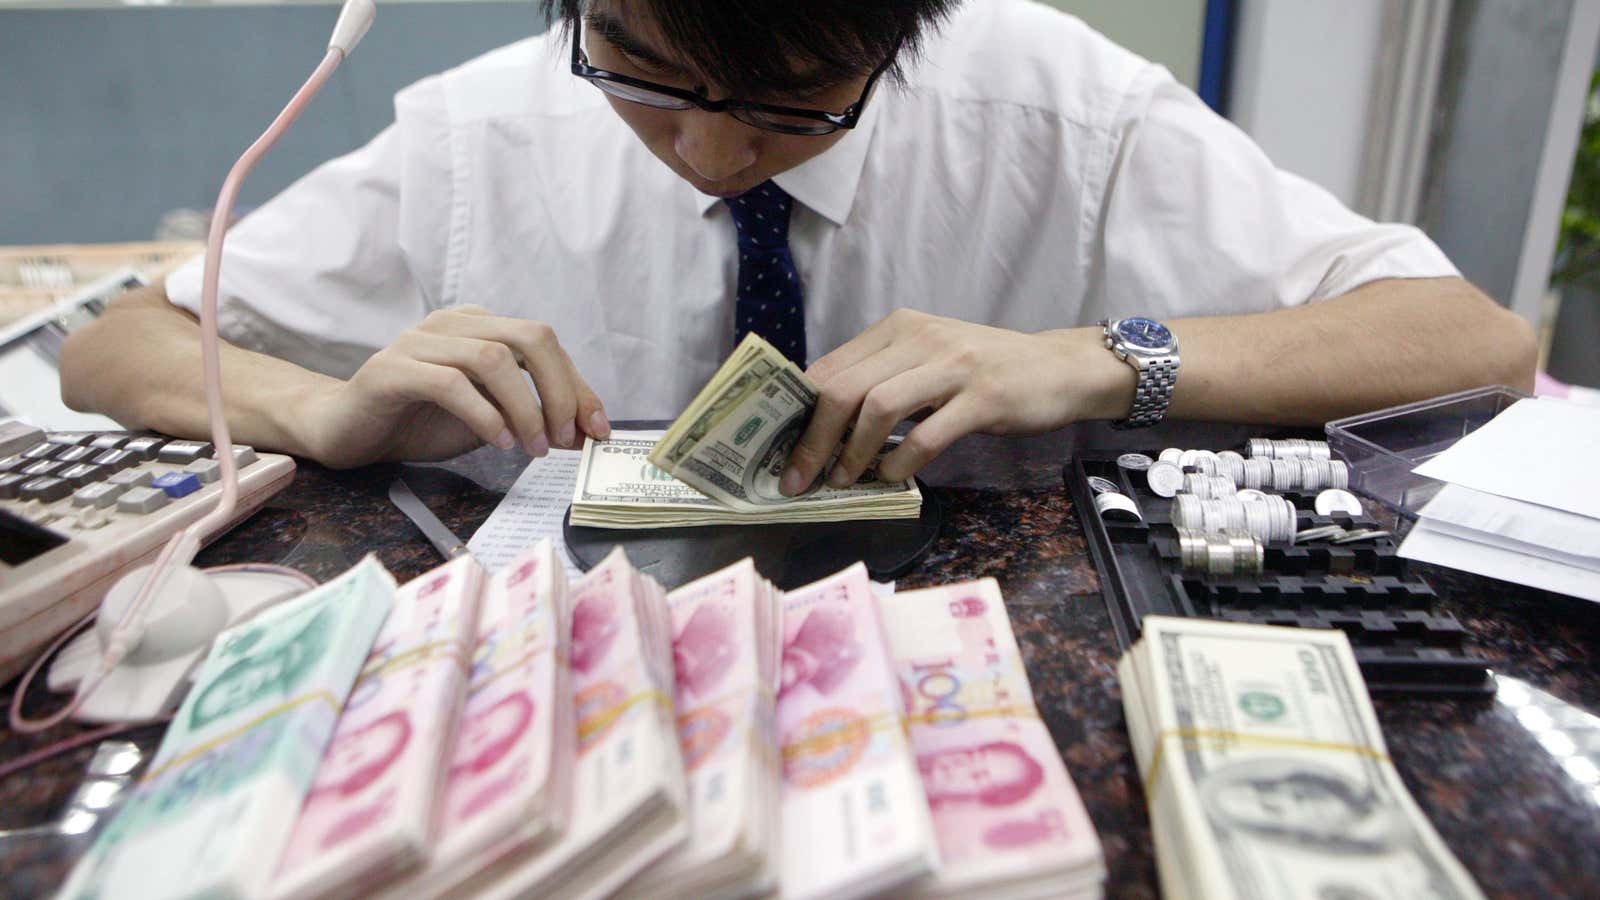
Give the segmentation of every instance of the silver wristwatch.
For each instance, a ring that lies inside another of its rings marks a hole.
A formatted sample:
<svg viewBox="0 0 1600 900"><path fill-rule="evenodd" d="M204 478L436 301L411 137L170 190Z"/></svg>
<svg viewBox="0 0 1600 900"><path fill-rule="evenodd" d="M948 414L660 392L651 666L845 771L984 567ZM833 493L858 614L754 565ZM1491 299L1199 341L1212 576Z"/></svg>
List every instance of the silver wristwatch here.
<svg viewBox="0 0 1600 900"><path fill-rule="evenodd" d="M1106 347L1136 370L1138 377L1133 406L1128 418L1111 423L1114 428L1133 428L1154 425L1165 416L1175 384L1179 366L1178 343L1171 330L1161 323L1149 318L1131 317L1122 319L1101 321Z"/></svg>

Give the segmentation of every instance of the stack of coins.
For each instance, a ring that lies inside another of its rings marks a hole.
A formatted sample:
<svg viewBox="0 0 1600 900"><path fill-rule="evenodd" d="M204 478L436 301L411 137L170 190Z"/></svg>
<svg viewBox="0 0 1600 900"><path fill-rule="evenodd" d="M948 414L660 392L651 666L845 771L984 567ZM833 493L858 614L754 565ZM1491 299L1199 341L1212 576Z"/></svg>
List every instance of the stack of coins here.
<svg viewBox="0 0 1600 900"><path fill-rule="evenodd" d="M1304 459L1327 460L1331 459L1331 449L1326 442L1299 439L1273 440L1262 438L1252 438L1246 443L1250 458L1259 459Z"/></svg>
<svg viewBox="0 0 1600 900"><path fill-rule="evenodd" d="M1231 530L1214 534L1186 528L1177 528L1182 565L1185 572L1222 577L1260 574L1264 565L1264 548L1256 538L1241 530Z"/></svg>
<svg viewBox="0 0 1600 900"><path fill-rule="evenodd" d="M1215 499L1205 499L1193 494L1180 494L1175 497L1171 510L1171 521L1175 527L1205 533L1219 534L1231 531L1244 531L1264 545L1276 542L1294 543L1298 520L1293 505L1280 496L1263 494L1252 490L1248 495L1236 495Z"/></svg>
<svg viewBox="0 0 1600 900"><path fill-rule="evenodd" d="M1342 461L1305 458L1301 459L1287 459L1277 458L1270 460L1271 478L1270 486L1275 490L1286 491L1316 492L1329 488L1347 489L1349 485L1349 473L1347 464Z"/></svg>
<svg viewBox="0 0 1600 900"><path fill-rule="evenodd" d="M1223 475L1207 475L1195 472L1185 474L1181 493L1192 494L1202 499L1220 499L1233 496L1237 491L1237 484Z"/></svg>

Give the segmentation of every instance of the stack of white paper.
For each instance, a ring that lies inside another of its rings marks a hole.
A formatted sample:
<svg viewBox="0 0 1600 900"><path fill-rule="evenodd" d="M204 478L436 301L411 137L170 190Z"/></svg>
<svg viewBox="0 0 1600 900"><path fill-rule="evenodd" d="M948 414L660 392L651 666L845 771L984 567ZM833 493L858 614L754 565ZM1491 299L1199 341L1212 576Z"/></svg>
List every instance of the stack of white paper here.
<svg viewBox="0 0 1600 900"><path fill-rule="evenodd" d="M1600 437L1600 410L1549 398L1520 401L1446 451L1414 470L1418 474L1448 482L1419 513L1419 520L1399 550L1402 556L1600 602Z"/></svg>

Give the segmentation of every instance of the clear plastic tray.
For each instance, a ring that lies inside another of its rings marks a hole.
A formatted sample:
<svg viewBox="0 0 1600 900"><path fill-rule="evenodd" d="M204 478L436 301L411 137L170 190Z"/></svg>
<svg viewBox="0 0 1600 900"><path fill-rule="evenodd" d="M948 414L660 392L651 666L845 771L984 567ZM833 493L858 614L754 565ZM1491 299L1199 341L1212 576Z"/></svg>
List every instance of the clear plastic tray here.
<svg viewBox="0 0 1600 900"><path fill-rule="evenodd" d="M1411 473L1413 468L1452 446L1456 441L1485 424L1514 403L1531 395L1505 386L1491 386L1328 422L1325 430L1332 452L1350 465L1352 490L1390 506L1407 518L1415 518L1419 509L1441 488L1441 482Z"/></svg>

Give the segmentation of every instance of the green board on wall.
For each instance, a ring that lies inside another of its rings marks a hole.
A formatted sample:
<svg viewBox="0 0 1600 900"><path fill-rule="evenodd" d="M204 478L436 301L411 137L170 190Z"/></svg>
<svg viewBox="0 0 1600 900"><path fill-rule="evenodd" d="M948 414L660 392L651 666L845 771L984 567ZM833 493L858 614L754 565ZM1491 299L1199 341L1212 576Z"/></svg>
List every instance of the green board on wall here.
<svg viewBox="0 0 1600 900"><path fill-rule="evenodd" d="M1205 0L1044 0L1050 4L1080 17L1093 27L1129 49L1168 68L1182 82L1192 88L1197 85L1203 42Z"/></svg>

